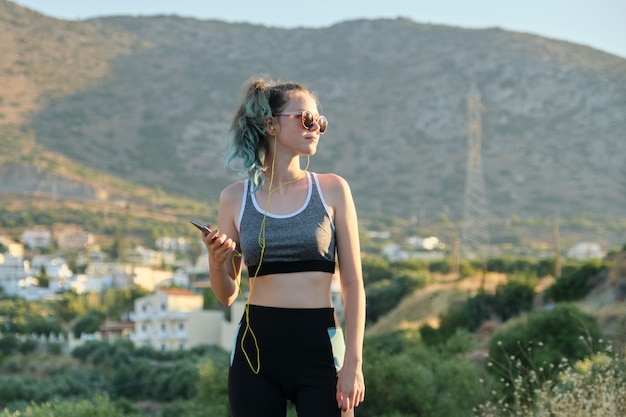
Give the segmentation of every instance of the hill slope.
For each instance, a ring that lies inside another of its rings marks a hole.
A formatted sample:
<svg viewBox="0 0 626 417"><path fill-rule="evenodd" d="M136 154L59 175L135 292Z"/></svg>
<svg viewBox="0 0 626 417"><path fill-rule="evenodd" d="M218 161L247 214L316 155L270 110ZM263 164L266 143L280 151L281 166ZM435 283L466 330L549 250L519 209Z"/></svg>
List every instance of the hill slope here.
<svg viewBox="0 0 626 417"><path fill-rule="evenodd" d="M437 277L436 282L424 288L420 288L408 295L392 310L367 329L368 334L380 336L404 329L417 329L426 324L435 328L439 327L439 318L452 308L478 292L481 288L488 293L493 293L498 284L506 284L507 274L489 273L485 276L471 276L458 280L453 277ZM598 319L604 337L612 342L617 352L626 345L626 333L624 327L626 320L626 305L623 301L626 297L626 251L610 256L611 266L597 276L587 277L591 290L585 298L574 303L580 308ZM493 320L481 327L476 333L477 341L483 343L489 340L490 336L508 322L500 323ZM554 283L554 278L549 275L540 279L536 289L536 307L541 308L544 302L541 294ZM514 322L523 318L518 317L510 320Z"/></svg>
<svg viewBox="0 0 626 417"><path fill-rule="evenodd" d="M40 159L51 151L92 169L172 194L213 202L224 185L236 177L222 169L223 138L240 95L242 82L255 73L269 73L273 78L301 80L318 92L331 126L312 162L311 170L338 172L350 181L360 212L408 217L407 213L419 213L420 221L432 221L444 213L454 221L461 219L467 155L467 96L472 82L476 84L482 97L482 158L489 214L494 218L521 216L551 216L557 206L563 217L594 216L623 219L626 215L626 60L587 47L499 29L473 30L416 23L406 19L351 21L320 29L286 29L164 16L147 18L119 17L70 22L53 19L0 0L0 67L3 89L0 104L0 144L9 151L0 156L0 193L33 190L13 171L24 164L38 164L38 169L57 170L58 166Z"/></svg>

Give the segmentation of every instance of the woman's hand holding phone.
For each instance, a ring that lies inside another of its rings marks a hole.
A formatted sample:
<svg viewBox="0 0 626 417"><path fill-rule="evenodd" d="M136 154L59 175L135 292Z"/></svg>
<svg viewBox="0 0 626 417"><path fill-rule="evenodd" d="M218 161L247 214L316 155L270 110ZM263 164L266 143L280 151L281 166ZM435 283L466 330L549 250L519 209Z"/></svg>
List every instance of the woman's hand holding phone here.
<svg viewBox="0 0 626 417"><path fill-rule="evenodd" d="M219 240L220 247L222 247L226 244L227 246L231 246L235 243L225 235L223 235L225 239L221 240L221 236L219 236L219 229L215 233L206 225L194 219L189 219L190 223L194 225L197 228L202 231L203 235L203 240L209 251L210 249L210 245L216 244L214 243ZM231 250L234 255L240 255L236 248L233 247Z"/></svg>

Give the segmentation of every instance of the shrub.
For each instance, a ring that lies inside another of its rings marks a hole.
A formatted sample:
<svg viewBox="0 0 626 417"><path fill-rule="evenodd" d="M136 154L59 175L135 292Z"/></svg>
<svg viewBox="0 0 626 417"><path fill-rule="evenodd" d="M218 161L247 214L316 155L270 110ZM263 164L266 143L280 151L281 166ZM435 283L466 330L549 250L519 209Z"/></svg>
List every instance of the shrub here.
<svg viewBox="0 0 626 417"><path fill-rule="evenodd" d="M86 343L73 349L71 353L72 357L84 362L88 361L91 354L101 343L97 341L87 341Z"/></svg>
<svg viewBox="0 0 626 417"><path fill-rule="evenodd" d="M29 319L26 324L25 329L25 333L32 334L50 336L50 334L54 334L58 335L64 333L61 324L56 320L49 319L42 317L37 316Z"/></svg>
<svg viewBox="0 0 626 417"><path fill-rule="evenodd" d="M60 355L62 352L62 343L50 342L47 345L47 352L52 355Z"/></svg>
<svg viewBox="0 0 626 417"><path fill-rule="evenodd" d="M553 378L564 358L568 360L581 360L591 353L587 341L599 339L600 333L599 326L595 318L584 313L574 306L569 304L559 304L552 310L540 310L531 312L527 319L495 334L489 342L489 355L488 370L497 377L501 377L508 384L507 399L512 400L514 392L509 388L514 387L515 380L521 376L526 382L535 378L546 380Z"/></svg>
<svg viewBox="0 0 626 417"><path fill-rule="evenodd" d="M194 363L187 361L179 361L173 366L163 366L154 370L153 375L150 381L150 398L165 401L171 401L175 399L190 399L196 394L195 387L198 380L198 370Z"/></svg>
<svg viewBox="0 0 626 417"><path fill-rule="evenodd" d="M0 337L0 354L9 355L16 351L19 345L19 341L14 334L5 334Z"/></svg>
<svg viewBox="0 0 626 417"><path fill-rule="evenodd" d="M92 399L80 400L76 401L64 400L40 404L33 404L22 411L10 412L7 408L2 412L1 417L49 417L53 416L72 417L128 417L135 416L139 417L140 413L130 412L127 407L119 407L105 396L98 396Z"/></svg>
<svg viewBox="0 0 626 417"><path fill-rule="evenodd" d="M368 304L366 315L367 321L371 322L375 322L383 315L391 310L407 295L411 293L416 288L422 284L423 280L404 274L395 278L376 282L368 287L366 291Z"/></svg>
<svg viewBox="0 0 626 417"><path fill-rule="evenodd" d="M460 305L452 307L440 317L440 325L437 330L425 324L420 330L423 341L430 346L443 343L460 329L474 332L486 321L494 317L504 321L532 308L534 296L534 286L537 279L532 275L523 274L514 276L505 284L498 284L495 294L489 294L481 290L474 296L469 298Z"/></svg>
<svg viewBox="0 0 626 417"><path fill-rule="evenodd" d="M445 274L449 273L451 269L450 264L448 261L444 260L440 261L434 261L429 264L429 271L432 272L438 273Z"/></svg>
<svg viewBox="0 0 626 417"><path fill-rule="evenodd" d="M493 304L495 315L504 321L516 316L525 311L532 310L535 293L534 288L536 284L537 280L536 276L531 274L518 274L510 278L506 284L499 284L496 288Z"/></svg>
<svg viewBox="0 0 626 417"><path fill-rule="evenodd" d="M416 335L412 330L368 339L365 344L364 355L364 374L366 375L367 391L366 401L360 405L356 413L360 417L385 417L408 416L434 417L447 416L470 416L472 407L483 402L486 398L477 382L481 377L480 367L466 360L458 354L461 345L468 341L465 336L459 334L459 339L440 352L429 349L415 339Z"/></svg>
<svg viewBox="0 0 626 417"><path fill-rule="evenodd" d="M20 343L18 347L18 351L23 354L26 354L34 352L37 349L38 345L38 341L30 338L29 338Z"/></svg>
<svg viewBox="0 0 626 417"><path fill-rule="evenodd" d="M365 287L371 284L391 278L392 273L388 262L382 258L376 257L364 257L362 261L363 278Z"/></svg>
<svg viewBox="0 0 626 417"><path fill-rule="evenodd" d="M480 417L533 417L538 416L567 417L626 416L626 363L608 349L603 353L595 354L572 365L565 360L558 367L558 378L542 380L538 378L537 368L527 380L519 376L514 379L512 386L514 400L508 403L499 398L482 404L474 410Z"/></svg>
<svg viewBox="0 0 626 417"><path fill-rule="evenodd" d="M30 401L33 397L35 393L34 391L36 382L33 378L27 377L23 377L16 375L10 375L8 376L0 376L0 408L7 406L9 402L20 401Z"/></svg>
<svg viewBox="0 0 626 417"><path fill-rule="evenodd" d="M228 404L225 409L218 408L213 405L208 406L194 401L187 401L177 400L163 406L158 413L158 417L182 416L187 417L228 416L229 414Z"/></svg>
<svg viewBox="0 0 626 417"><path fill-rule="evenodd" d="M551 299L557 302L561 302L580 300L590 293L591 287L589 283L589 279L600 272L603 266L599 260L585 262L582 266L568 271L563 270L563 275L550 287L546 290L546 298Z"/></svg>
<svg viewBox="0 0 626 417"><path fill-rule="evenodd" d="M197 394L195 402L199 404L204 411L204 414L199 414L198 417L211 415L220 416L225 416L229 415L228 393L227 394L229 364L228 359L224 357L220 355L207 358L200 364L198 372L198 378L196 384L196 390ZM167 413L162 416L167 417Z"/></svg>

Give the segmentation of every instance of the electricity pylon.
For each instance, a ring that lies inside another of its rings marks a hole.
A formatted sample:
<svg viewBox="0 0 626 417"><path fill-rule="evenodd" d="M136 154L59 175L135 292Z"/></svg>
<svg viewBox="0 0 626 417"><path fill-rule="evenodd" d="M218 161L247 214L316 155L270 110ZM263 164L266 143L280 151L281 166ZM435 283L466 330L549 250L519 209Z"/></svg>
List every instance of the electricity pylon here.
<svg viewBox="0 0 626 417"><path fill-rule="evenodd" d="M560 216L559 209L557 208L554 221L553 228L553 235L555 256L554 273L554 278L560 278L562 271L560 249L561 251L560 244L560 233L559 229L560 223Z"/></svg>
<svg viewBox="0 0 626 417"><path fill-rule="evenodd" d="M467 104L468 132L468 155L465 190L463 224L461 240L461 257L465 259L481 259L486 261L488 255L489 237L487 223L485 185L482 167L481 149L482 129L481 121L482 107L480 94L475 83L472 83Z"/></svg>

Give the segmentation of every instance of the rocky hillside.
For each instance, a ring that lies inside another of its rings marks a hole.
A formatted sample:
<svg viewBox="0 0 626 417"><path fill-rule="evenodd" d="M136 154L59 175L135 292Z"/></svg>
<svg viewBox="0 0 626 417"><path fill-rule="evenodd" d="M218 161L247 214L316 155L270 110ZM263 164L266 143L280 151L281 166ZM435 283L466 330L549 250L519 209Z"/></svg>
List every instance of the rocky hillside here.
<svg viewBox="0 0 626 417"><path fill-rule="evenodd" d="M336 172L349 179L360 211L364 214L380 211L395 216L417 215L426 222L444 214L455 222L461 219L467 160L467 100L471 84L477 85L482 105L482 159L489 215L501 219L513 216L551 216L558 207L562 217L626 219L626 60L584 46L499 29L473 30L419 23L404 19L350 21L319 29L288 29L174 17L115 17L73 22L49 18L4 0L0 0L0 144L5 151L0 154L0 193L29 192L54 189L57 197L98 196L107 182L94 183L59 162L58 155L76 165L129 182L204 201L214 201L222 187L235 177L224 170L222 162L223 138L247 77L264 72L277 79L296 79L317 91L331 126L311 164L311 170ZM62 178L87 184L61 186ZM55 188L44 178L55 178Z"/></svg>

